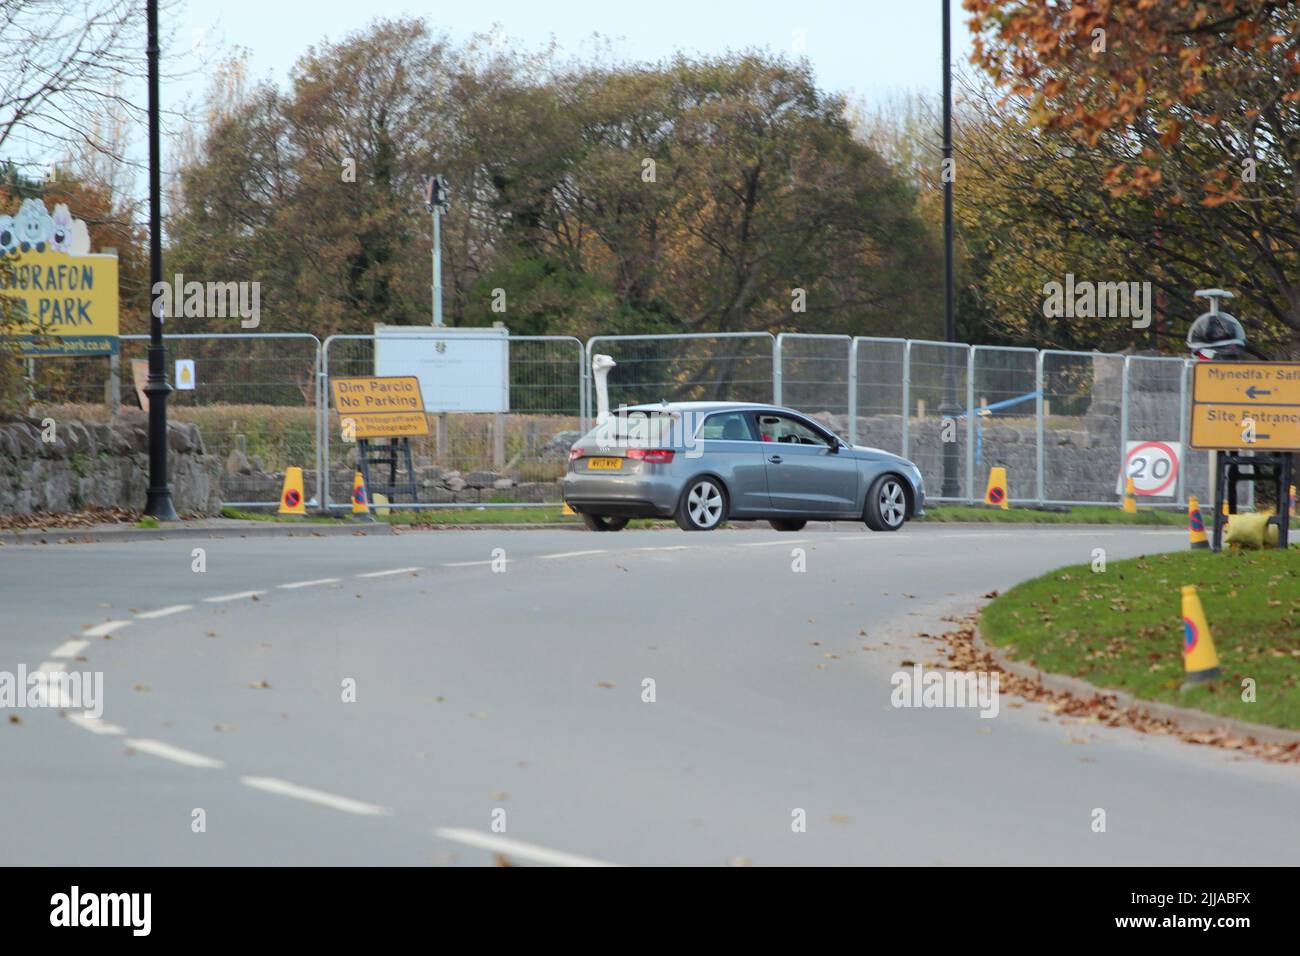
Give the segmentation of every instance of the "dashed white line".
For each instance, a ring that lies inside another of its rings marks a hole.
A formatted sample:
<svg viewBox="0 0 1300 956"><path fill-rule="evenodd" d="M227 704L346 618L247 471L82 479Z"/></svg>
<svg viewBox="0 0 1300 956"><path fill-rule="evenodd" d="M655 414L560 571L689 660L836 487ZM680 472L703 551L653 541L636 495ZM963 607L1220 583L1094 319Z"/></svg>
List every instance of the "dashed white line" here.
<svg viewBox="0 0 1300 956"><path fill-rule="evenodd" d="M128 626L133 622L124 620L111 620L95 625L89 628L84 632L87 637L102 637L110 635L123 628Z"/></svg>
<svg viewBox="0 0 1300 956"><path fill-rule="evenodd" d="M224 766L222 761L173 746L160 741L149 739L127 739L124 744L133 749L188 766L203 768L220 768Z"/></svg>
<svg viewBox="0 0 1300 956"><path fill-rule="evenodd" d="M210 603L221 603L244 599L249 599L256 596L264 595L266 592L262 590L252 590L205 598L204 601Z"/></svg>
<svg viewBox="0 0 1300 956"><path fill-rule="evenodd" d="M432 832L438 837L498 853L556 866L577 867L607 867L615 864L584 857L466 828L450 828L438 827Z"/></svg>
<svg viewBox="0 0 1300 956"><path fill-rule="evenodd" d="M51 657L58 658L71 658L75 657L82 652L85 648L89 646L89 641L73 639L75 640L69 640L60 645L51 652Z"/></svg>
<svg viewBox="0 0 1300 956"><path fill-rule="evenodd" d="M298 799L345 812L361 815L385 815L392 812L387 808L301 786L273 778L242 776L240 779L245 785L271 793Z"/></svg>
<svg viewBox="0 0 1300 956"><path fill-rule="evenodd" d="M491 565L497 562L498 559L490 559L486 560L463 561L455 562L443 562L441 566L446 567L466 567ZM514 559L502 558L500 563L513 563Z"/></svg>
<svg viewBox="0 0 1300 956"><path fill-rule="evenodd" d="M100 718L95 718L83 713L70 713L65 716L70 722L77 726L96 734L103 735L123 735L125 730Z"/></svg>
<svg viewBox="0 0 1300 956"><path fill-rule="evenodd" d="M150 611L137 613L135 617L139 620L147 620L161 618L184 612L192 609L194 605L188 604L181 604L161 608Z"/></svg>
<svg viewBox="0 0 1300 956"><path fill-rule="evenodd" d="M657 551L673 551L688 550L692 546L684 545L676 545L672 546L647 546L638 548L635 550L652 552Z"/></svg>
<svg viewBox="0 0 1300 956"><path fill-rule="evenodd" d="M356 577L361 578L377 578L396 575L413 573L423 570L421 567L408 567L357 574Z"/></svg>
<svg viewBox="0 0 1300 956"><path fill-rule="evenodd" d="M603 554L607 553L607 549L594 549L590 550L585 550L547 554L538 556L538 560L545 560L594 555Z"/></svg>
<svg viewBox="0 0 1300 956"><path fill-rule="evenodd" d="M295 589L339 583L340 578L326 578L289 583L278 585L279 589Z"/></svg>

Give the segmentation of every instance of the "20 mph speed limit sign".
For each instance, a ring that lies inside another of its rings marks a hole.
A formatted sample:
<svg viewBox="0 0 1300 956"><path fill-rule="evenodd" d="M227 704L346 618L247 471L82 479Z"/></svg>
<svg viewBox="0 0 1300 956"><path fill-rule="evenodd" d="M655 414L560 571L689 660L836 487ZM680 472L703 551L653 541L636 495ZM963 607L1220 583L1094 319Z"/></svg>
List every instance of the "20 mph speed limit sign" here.
<svg viewBox="0 0 1300 956"><path fill-rule="evenodd" d="M1127 443L1124 472L1117 481L1116 494L1123 494L1127 478L1133 478L1135 495L1150 497L1172 497L1176 494L1178 473L1181 466L1182 445L1178 442L1150 441L1131 441Z"/></svg>

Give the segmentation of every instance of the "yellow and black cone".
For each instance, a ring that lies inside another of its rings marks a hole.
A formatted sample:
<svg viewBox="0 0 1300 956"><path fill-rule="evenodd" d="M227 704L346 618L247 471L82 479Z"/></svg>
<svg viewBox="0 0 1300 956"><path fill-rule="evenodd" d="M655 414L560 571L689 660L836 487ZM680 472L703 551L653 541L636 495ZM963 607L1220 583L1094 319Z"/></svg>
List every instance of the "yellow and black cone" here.
<svg viewBox="0 0 1300 956"><path fill-rule="evenodd" d="M990 469L984 504L996 506L1004 510L1009 510L1009 506L1006 470L1004 466L994 466Z"/></svg>
<svg viewBox="0 0 1300 956"><path fill-rule="evenodd" d="M1126 482L1122 509L1124 513L1133 514L1137 513L1135 494L1135 480L1131 477L1127 477Z"/></svg>
<svg viewBox="0 0 1300 956"><path fill-rule="evenodd" d="M1186 585L1181 588L1184 632L1183 652L1185 671L1184 689L1198 684L1217 679L1222 675L1210 630L1195 585Z"/></svg>
<svg viewBox="0 0 1300 956"><path fill-rule="evenodd" d="M1198 499L1194 496L1189 496L1188 509L1188 522L1190 545L1190 549L1209 549L1209 544L1205 526Z"/></svg>
<svg viewBox="0 0 1300 956"><path fill-rule="evenodd" d="M300 467L294 466L286 469L278 513L282 515L306 515L304 495L303 473Z"/></svg>
<svg viewBox="0 0 1300 956"><path fill-rule="evenodd" d="M362 475L359 471L354 473L354 479L351 498L353 520L364 521L375 521L374 517L370 514L369 498L365 483Z"/></svg>

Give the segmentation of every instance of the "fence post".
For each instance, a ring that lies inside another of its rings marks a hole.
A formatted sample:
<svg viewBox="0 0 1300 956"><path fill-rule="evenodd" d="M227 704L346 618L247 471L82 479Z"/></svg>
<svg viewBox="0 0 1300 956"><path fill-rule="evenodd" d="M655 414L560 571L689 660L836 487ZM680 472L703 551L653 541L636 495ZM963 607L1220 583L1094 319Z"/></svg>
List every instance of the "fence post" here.
<svg viewBox="0 0 1300 956"><path fill-rule="evenodd" d="M1119 449L1120 463L1119 473L1121 486L1126 475L1126 460L1129 429L1130 401L1129 393L1130 377L1130 364L1132 356L1125 354L1122 367L1121 407L1120 422L1120 445Z"/></svg>
<svg viewBox="0 0 1300 956"><path fill-rule="evenodd" d="M1182 460L1179 464L1176 486L1177 502L1185 509L1186 503L1186 471L1190 460L1189 439L1188 374L1191 364L1190 360L1184 359L1180 374L1179 419L1179 438Z"/></svg>
<svg viewBox="0 0 1300 956"><path fill-rule="evenodd" d="M848 440L851 445L857 445L857 410L858 388L858 349L859 339L855 336L850 341L849 358L848 393Z"/></svg>
<svg viewBox="0 0 1300 956"><path fill-rule="evenodd" d="M105 397L110 419L115 419L120 413L120 346L119 351L110 354L109 373L109 379L106 385L106 393Z"/></svg>
<svg viewBox="0 0 1300 956"><path fill-rule="evenodd" d="M1045 460L1044 439L1045 435L1044 406L1044 363L1046 350L1039 350L1036 354L1035 383L1036 397L1036 495L1039 506L1043 506L1045 501Z"/></svg>
<svg viewBox="0 0 1300 956"><path fill-rule="evenodd" d="M969 503L975 503L975 472L974 467L975 445L975 347L967 344L967 390L966 413L967 432L966 451L966 496Z"/></svg>
<svg viewBox="0 0 1300 956"><path fill-rule="evenodd" d="M776 335L773 342L773 405L782 405L782 393L783 389L782 374L782 337L784 333Z"/></svg>
<svg viewBox="0 0 1300 956"><path fill-rule="evenodd" d="M908 339L905 344L903 365L902 394L901 445L901 456L909 459L910 431L910 363L912 340Z"/></svg>

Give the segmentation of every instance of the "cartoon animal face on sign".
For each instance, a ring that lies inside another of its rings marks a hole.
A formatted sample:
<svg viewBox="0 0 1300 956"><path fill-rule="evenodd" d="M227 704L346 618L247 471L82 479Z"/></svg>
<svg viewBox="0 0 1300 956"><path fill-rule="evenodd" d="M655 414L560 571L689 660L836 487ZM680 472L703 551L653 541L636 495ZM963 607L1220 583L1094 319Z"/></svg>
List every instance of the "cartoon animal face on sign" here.
<svg viewBox="0 0 1300 956"><path fill-rule="evenodd" d="M50 236L50 246L52 250L63 252L70 252L73 238L73 221L67 204L57 204L52 217L52 230Z"/></svg>
<svg viewBox="0 0 1300 956"><path fill-rule="evenodd" d="M16 226L12 217L7 215L0 215L0 255L14 253L18 247L18 240Z"/></svg>
<svg viewBox="0 0 1300 956"><path fill-rule="evenodd" d="M21 251L34 250L38 252L43 251L53 231L53 223L42 201L34 198L23 201L15 220Z"/></svg>

